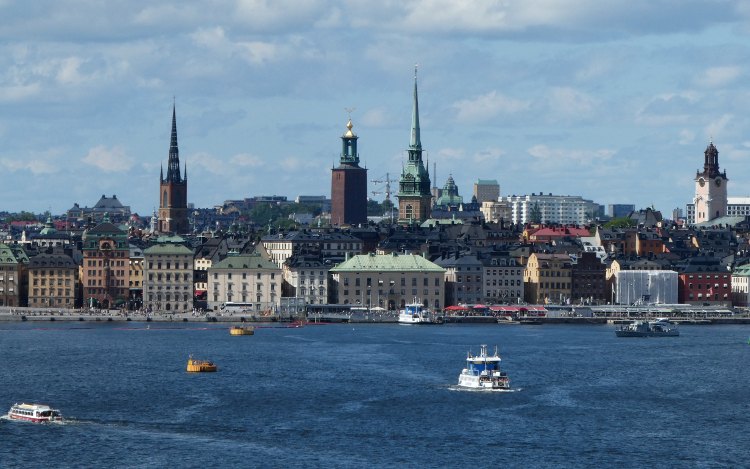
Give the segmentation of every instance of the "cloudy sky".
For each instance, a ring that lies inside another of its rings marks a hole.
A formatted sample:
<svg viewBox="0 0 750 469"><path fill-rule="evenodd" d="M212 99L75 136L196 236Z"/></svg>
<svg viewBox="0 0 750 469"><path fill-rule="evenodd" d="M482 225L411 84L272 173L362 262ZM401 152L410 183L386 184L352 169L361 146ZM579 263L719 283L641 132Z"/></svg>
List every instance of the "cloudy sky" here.
<svg viewBox="0 0 750 469"><path fill-rule="evenodd" d="M175 98L181 162L188 164L188 201L201 208L256 195L330 195L330 168L337 162L349 108L370 179L398 178L408 145L414 65L418 63L422 142L440 188L451 173L467 199L477 178L497 178L503 195L539 192L583 196L602 204L633 203L639 208L654 205L666 214L692 200L695 171L702 166L705 147L712 138L729 177L729 196L750 196L750 88L750 4L739 0L295 0L178 1L0 0L0 210L62 213L74 204L93 206L102 194L116 197L142 215L158 207L159 167L167 163L172 103ZM370 183L369 191L383 191L383 183Z"/></svg>

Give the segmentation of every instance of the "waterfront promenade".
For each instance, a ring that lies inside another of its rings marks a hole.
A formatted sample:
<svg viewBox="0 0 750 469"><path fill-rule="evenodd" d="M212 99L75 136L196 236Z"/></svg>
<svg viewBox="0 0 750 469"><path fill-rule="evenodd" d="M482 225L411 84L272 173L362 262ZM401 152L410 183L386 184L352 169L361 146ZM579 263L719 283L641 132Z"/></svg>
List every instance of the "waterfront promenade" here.
<svg viewBox="0 0 750 469"><path fill-rule="evenodd" d="M398 323L398 312L394 311L371 312L367 311L347 314L294 316L268 315L259 315L213 311L167 312L152 312L117 310L40 308L0 307L0 323L29 321L38 322L50 321L139 322L174 322L263 323L276 322L317 323ZM655 312L646 308L640 309L629 307L608 307L606 311L597 310L592 314L581 314L570 311L557 311L545 317L533 317L534 324L613 324L625 323L640 319L653 319L657 317L668 317L676 323L686 325L727 324L750 324L750 314L746 311L703 309L693 311L689 314L667 314L663 311ZM478 324L497 324L497 318L490 316L469 315L465 316L456 316L446 315L445 323ZM501 319L499 324L517 324L517 321L505 321Z"/></svg>

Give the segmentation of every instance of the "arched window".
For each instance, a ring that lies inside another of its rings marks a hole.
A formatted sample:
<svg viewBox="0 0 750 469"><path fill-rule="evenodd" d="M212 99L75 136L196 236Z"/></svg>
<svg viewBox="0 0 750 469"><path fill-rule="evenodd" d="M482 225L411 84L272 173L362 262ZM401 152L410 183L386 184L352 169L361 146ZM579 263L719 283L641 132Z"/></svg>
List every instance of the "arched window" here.
<svg viewBox="0 0 750 469"><path fill-rule="evenodd" d="M166 190L163 192L162 201L162 207L167 207L168 198L168 194Z"/></svg>

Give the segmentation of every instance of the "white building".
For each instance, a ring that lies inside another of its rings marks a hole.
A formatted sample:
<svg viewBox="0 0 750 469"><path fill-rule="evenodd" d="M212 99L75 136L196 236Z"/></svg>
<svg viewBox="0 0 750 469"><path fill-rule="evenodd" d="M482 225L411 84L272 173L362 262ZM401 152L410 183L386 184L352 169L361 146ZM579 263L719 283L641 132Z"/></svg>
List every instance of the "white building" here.
<svg viewBox="0 0 750 469"><path fill-rule="evenodd" d="M678 304L678 273L670 270L628 270L616 272L615 276L614 291L615 303L623 305L644 304Z"/></svg>
<svg viewBox="0 0 750 469"><path fill-rule="evenodd" d="M273 263L256 252L249 255L230 255L223 260L212 265L208 270L208 309L217 311L223 303L230 302L247 304L246 310L257 313L275 312L278 308L281 296L282 270Z"/></svg>
<svg viewBox="0 0 750 469"><path fill-rule="evenodd" d="M518 224L534 222L534 212L538 209L540 223L551 224L584 225L592 219L592 214L598 213L599 205L590 200L584 199L579 196L567 196L536 194L518 196L514 195L501 197L500 202L507 203L510 208L511 222Z"/></svg>

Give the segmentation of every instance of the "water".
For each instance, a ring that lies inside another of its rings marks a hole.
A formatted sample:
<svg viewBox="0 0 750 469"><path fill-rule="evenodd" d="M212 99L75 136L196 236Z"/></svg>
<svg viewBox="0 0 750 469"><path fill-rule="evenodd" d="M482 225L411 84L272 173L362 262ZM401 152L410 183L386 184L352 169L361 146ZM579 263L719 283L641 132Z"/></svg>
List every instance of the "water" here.
<svg viewBox="0 0 750 469"><path fill-rule="evenodd" d="M0 467L421 467L689 467L748 466L750 371L750 326L684 326L680 338L616 339L612 325L474 326L324 325L301 328L257 328L255 336L231 337L226 326L189 324L185 326L129 323L21 323L0 325L0 403L3 413L15 401L45 402L62 411L67 423L40 425L0 420ZM468 350L478 352L481 344L498 345L515 393L458 392L454 386ZM187 374L184 367L189 354L217 362L219 373Z"/></svg>

